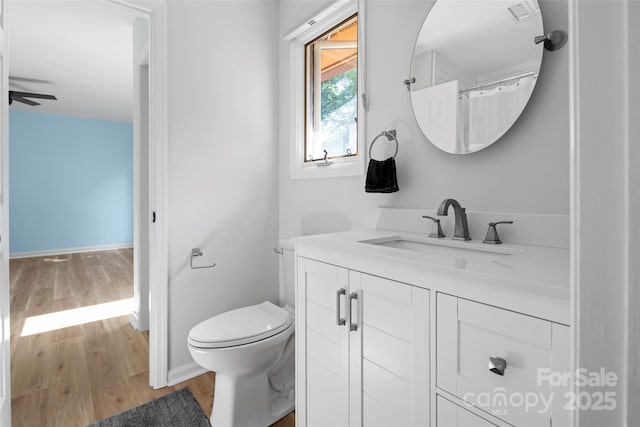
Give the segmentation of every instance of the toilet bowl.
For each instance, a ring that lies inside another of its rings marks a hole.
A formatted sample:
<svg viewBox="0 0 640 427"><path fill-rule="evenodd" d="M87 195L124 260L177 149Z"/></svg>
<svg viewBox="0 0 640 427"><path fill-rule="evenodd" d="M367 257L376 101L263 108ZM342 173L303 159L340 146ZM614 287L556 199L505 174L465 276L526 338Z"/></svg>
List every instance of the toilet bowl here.
<svg viewBox="0 0 640 427"><path fill-rule="evenodd" d="M216 427L229 426L269 426L293 410L294 406L293 380L294 364L294 311L289 307L281 308L269 302L264 302L260 304L241 308L220 314L204 321L193 327L189 333L188 344L189 350L195 362L201 366L216 373L215 384L215 393L211 418L211 425Z"/></svg>

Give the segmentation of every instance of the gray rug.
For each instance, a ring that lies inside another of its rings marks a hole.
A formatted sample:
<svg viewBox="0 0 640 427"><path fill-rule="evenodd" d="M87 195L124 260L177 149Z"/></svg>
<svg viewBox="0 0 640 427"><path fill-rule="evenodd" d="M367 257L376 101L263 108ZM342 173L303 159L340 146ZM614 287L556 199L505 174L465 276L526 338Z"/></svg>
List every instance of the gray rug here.
<svg viewBox="0 0 640 427"><path fill-rule="evenodd" d="M189 389L187 387L113 416L86 426L88 427L210 427L209 419L202 410Z"/></svg>

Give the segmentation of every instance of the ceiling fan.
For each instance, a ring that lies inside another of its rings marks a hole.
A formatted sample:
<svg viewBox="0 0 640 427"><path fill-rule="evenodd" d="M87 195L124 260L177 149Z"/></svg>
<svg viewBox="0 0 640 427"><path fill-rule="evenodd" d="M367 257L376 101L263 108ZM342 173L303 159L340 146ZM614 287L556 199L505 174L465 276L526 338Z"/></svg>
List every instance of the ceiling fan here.
<svg viewBox="0 0 640 427"><path fill-rule="evenodd" d="M14 101L26 104L32 106L42 105L41 104L28 98L42 99L51 100L58 100L54 95L26 92L9 90L9 105L11 105Z"/></svg>

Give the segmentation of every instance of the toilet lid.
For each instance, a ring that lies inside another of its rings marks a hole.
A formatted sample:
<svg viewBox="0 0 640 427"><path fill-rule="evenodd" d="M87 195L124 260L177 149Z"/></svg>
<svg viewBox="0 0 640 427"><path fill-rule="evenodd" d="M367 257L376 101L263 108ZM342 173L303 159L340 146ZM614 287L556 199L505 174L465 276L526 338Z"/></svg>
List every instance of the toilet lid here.
<svg viewBox="0 0 640 427"><path fill-rule="evenodd" d="M235 346L258 341L275 335L289 327L293 322L292 316L285 310L267 301L260 304L229 311L213 317L198 324L191 329L188 340L190 345L205 348L214 348Z"/></svg>

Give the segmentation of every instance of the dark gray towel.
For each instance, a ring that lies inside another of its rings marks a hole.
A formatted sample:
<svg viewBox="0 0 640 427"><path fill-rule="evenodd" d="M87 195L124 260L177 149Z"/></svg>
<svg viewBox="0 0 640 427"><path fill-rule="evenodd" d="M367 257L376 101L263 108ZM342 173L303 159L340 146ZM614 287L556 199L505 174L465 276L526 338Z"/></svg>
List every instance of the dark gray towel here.
<svg viewBox="0 0 640 427"><path fill-rule="evenodd" d="M365 185L365 191L369 193L390 193L399 191L397 180L395 158L391 157L383 161L371 159L369 163L367 173Z"/></svg>

